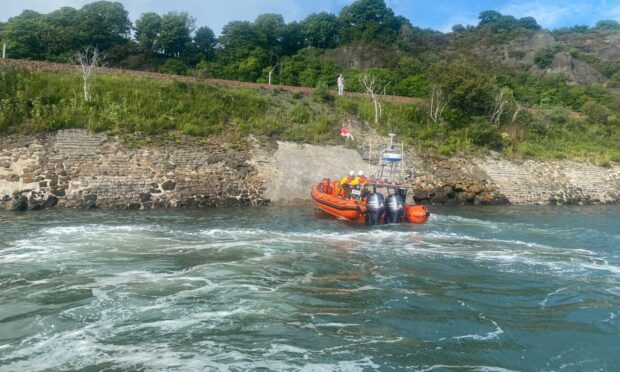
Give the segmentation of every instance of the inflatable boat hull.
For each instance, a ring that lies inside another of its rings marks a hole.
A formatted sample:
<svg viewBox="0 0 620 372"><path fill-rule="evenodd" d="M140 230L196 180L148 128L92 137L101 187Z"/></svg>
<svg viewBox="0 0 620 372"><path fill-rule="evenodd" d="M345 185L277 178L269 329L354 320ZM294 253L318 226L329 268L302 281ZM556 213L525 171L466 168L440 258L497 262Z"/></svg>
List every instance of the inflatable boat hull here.
<svg viewBox="0 0 620 372"><path fill-rule="evenodd" d="M352 199L344 197L338 185L332 181L328 185L321 183L314 186L311 191L311 196L315 206L330 215L338 219L361 224L367 224L366 216L367 212L366 207L364 202L356 199ZM430 214L424 206L420 205L412 205L404 204L403 222L417 224L422 224L426 222ZM381 224L385 223L385 217L381 216L379 222Z"/></svg>

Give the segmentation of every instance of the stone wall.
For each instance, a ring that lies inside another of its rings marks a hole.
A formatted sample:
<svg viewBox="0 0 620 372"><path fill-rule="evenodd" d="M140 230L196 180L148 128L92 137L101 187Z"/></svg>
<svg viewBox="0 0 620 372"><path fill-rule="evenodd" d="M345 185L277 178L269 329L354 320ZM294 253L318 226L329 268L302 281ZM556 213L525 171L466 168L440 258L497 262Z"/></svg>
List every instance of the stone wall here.
<svg viewBox="0 0 620 372"><path fill-rule="evenodd" d="M168 207L208 207L258 205L269 204L263 196L262 183L258 180L257 167L253 163L255 151L236 152L226 144L215 141L201 145L193 144L191 138L185 138L184 142L132 150L123 145L117 138L110 138L105 134L90 134L83 130L64 130L54 134L25 138L0 138L0 207L13 210L38 209L55 206L74 208L115 208L146 209Z"/></svg>
<svg viewBox="0 0 620 372"><path fill-rule="evenodd" d="M600 204L611 204L620 202L620 167L616 166L607 168L571 161L538 161L528 160L522 161L501 159L497 157L486 157L482 158L437 158L417 159L416 165L408 167L412 188L420 199L427 199L432 203L485 204L573 204L577 205ZM417 158L412 153L410 162Z"/></svg>
<svg viewBox="0 0 620 372"><path fill-rule="evenodd" d="M316 146L258 141L249 136L242 151L220 139L209 140L186 137L136 149L129 148L118 138L102 134L90 134L84 130L66 130L47 135L0 138L0 209L21 210L55 207L148 209L176 207L213 207L308 203L310 186L324 177L341 178L351 169L363 170L369 175L368 150L372 148L372 164L378 155L377 149L385 147L386 139L374 134L364 137L352 123L359 151L336 146ZM574 162L509 161L494 157L472 159L460 158L428 158L409 150L405 155L404 175L415 199L434 203L485 204L596 204L617 203L620 199L620 167L605 168Z"/></svg>
<svg viewBox="0 0 620 372"><path fill-rule="evenodd" d="M566 161L545 162L528 160L519 162L510 162L504 160L489 158L475 159L474 163L487 174L487 178L496 185L512 204L530 204L534 203L547 204L602 204L617 203L620 199L620 167L603 168L588 164Z"/></svg>

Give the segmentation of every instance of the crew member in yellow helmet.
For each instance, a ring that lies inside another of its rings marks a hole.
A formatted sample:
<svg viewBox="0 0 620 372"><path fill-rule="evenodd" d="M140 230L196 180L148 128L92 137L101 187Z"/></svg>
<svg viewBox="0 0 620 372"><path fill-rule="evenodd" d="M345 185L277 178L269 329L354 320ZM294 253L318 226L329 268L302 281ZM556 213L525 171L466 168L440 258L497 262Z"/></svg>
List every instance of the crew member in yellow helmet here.
<svg viewBox="0 0 620 372"><path fill-rule="evenodd" d="M352 169L347 176L345 176L340 182L341 185L343 186L347 184L351 184L355 179L355 173Z"/></svg>

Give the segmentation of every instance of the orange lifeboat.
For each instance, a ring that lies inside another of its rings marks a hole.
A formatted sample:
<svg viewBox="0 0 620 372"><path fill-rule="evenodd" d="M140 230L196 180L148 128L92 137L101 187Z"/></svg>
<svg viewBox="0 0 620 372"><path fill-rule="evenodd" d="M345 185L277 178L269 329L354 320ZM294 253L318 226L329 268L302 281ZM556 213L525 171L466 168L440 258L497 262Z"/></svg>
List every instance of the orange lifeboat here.
<svg viewBox="0 0 620 372"><path fill-rule="evenodd" d="M397 184L384 184L373 181L367 181L355 190L344 190L339 183L325 179L312 187L311 196L314 203L321 210L339 219L355 223L371 225L389 223L407 223L422 224L426 222L430 214L423 205L410 205L404 203L404 198L397 193L405 190ZM385 188L389 194L387 198L376 192L376 188Z"/></svg>
<svg viewBox="0 0 620 372"><path fill-rule="evenodd" d="M311 194L312 200L319 209L339 219L357 223L371 225L403 223L423 224L428 220L430 213L423 205L406 205L407 190L404 186L402 177L404 154L404 144L401 144L399 152L394 142L395 134L389 134L389 145L380 152L378 159L377 172L372 179L365 178L361 169L357 178L345 178L342 182L350 182L343 188L340 182L336 182L325 179L312 187ZM373 158L370 144L368 158ZM353 176L354 172L350 171L349 177Z"/></svg>

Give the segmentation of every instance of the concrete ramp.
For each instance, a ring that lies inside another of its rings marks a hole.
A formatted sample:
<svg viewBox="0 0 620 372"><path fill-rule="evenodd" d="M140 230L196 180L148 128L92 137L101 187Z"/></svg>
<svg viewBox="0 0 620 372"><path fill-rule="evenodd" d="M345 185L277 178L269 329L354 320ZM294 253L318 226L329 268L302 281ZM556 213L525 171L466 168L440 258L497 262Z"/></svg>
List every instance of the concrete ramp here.
<svg viewBox="0 0 620 372"><path fill-rule="evenodd" d="M312 185L324 178L339 179L347 175L350 170L363 170L367 175L369 172L368 163L364 162L360 154L355 150L347 149L341 146L318 146L303 144L303 145L287 142L278 142L278 149L274 155L277 174L274 179L265 185L266 189L265 197L269 199L276 205L298 204L302 202L310 202L310 190Z"/></svg>

